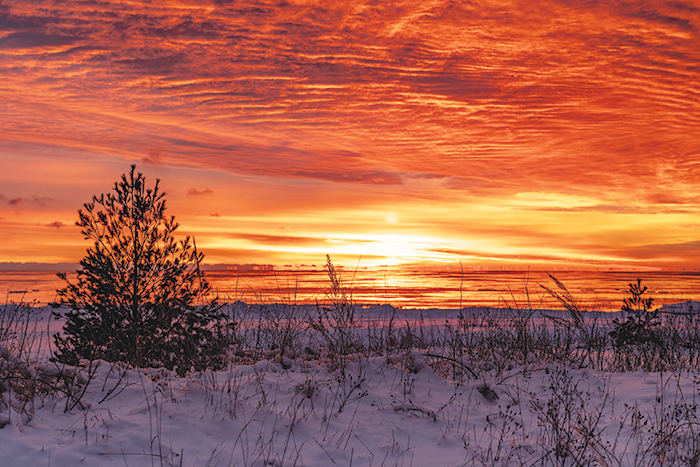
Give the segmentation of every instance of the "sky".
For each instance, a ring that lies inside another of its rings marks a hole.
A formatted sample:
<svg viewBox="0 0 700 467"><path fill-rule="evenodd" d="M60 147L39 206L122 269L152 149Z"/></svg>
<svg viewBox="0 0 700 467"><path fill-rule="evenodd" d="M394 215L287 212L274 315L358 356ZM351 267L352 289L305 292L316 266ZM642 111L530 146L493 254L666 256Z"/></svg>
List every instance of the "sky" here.
<svg viewBox="0 0 700 467"><path fill-rule="evenodd" d="M689 269L698 267L700 214L700 1L493 0L485 1L272 1L0 0L0 262L78 262L88 245L75 225L78 209L95 194L107 192L131 164L167 191L168 210L181 224L178 234L194 236L208 263L322 265L328 253L338 264L452 266L480 267Z"/></svg>

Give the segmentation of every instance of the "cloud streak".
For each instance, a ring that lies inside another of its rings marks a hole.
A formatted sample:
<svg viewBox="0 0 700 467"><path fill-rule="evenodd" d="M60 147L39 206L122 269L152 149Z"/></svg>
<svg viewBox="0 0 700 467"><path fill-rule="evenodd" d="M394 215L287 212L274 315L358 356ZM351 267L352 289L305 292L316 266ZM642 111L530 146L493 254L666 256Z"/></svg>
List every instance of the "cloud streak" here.
<svg viewBox="0 0 700 467"><path fill-rule="evenodd" d="M202 189L192 188L187 191L187 195L190 196L197 196L210 195L214 193L215 192L211 189L207 188Z"/></svg>
<svg viewBox="0 0 700 467"><path fill-rule="evenodd" d="M688 213L700 198L698 132L700 125L700 10L694 2L623 2L509 1L283 2L237 1L101 2L29 0L0 4L0 144L51 147L63 154L95 154L163 167L196 167L241 176L325 186L342 184L389 205L401 196L432 200L436 203L503 203L523 192L547 192L588 198L588 205L519 207L523 220L534 211L578 215L599 212L619 215ZM191 195L216 195L207 189L181 188ZM18 205L27 197L2 200Z"/></svg>
<svg viewBox="0 0 700 467"><path fill-rule="evenodd" d="M268 172L275 153L296 164L282 164L275 174L365 183L397 183L399 176L376 175L389 165L397 171L424 172L426 156L441 175L475 173L495 184L504 176L483 161L503 161L514 191L534 176L542 186L566 182L578 187L608 184L626 175L633 179L651 180L658 176L659 161L682 161L698 153L684 133L698 124L700 100L691 81L697 74L697 13L691 3L650 6L542 3L536 8L515 1L507 8L483 2L477 9L455 2L403 3L393 6L355 2L305 6L291 3L274 6L252 2L203 5L181 1L143 8L133 3L89 4L67 1L43 8L33 3L7 6L2 16L8 32L0 42L23 54L5 52L3 74L12 87L29 91L32 100L61 108L60 100L82 104L82 111L68 119L67 126L104 113L130 120L151 112L173 126L146 133L163 139L163 156L169 160L199 160L214 168L254 173ZM334 153L353 150L367 141L374 143L363 159L381 165L371 172L362 171L363 164L345 166ZM195 141L173 137L184 126L207 127L219 138L211 145L198 133ZM147 147L147 137L134 128L119 128L136 142ZM321 161L327 170L294 170L293 166ZM599 166L613 155L616 167L615 175ZM189 154L192 147L210 149L207 156ZM115 127L120 123L100 118L96 126ZM680 172L684 178L697 175L697 166ZM97 98L98 90L110 88L109 97ZM117 141L106 139L103 146L114 147ZM348 177L329 177L329 173L346 173ZM7 136L17 136L18 128L10 129ZM242 134L255 135L246 144ZM79 130L73 138L83 140Z"/></svg>

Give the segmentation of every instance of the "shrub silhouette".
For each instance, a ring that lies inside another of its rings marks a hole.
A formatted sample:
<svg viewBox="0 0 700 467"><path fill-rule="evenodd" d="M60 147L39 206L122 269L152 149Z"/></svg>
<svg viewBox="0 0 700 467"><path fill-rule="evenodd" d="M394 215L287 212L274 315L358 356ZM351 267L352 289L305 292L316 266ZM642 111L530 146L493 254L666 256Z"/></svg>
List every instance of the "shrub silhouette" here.
<svg viewBox="0 0 700 467"><path fill-rule="evenodd" d="M614 329L610 332L615 348L645 344L661 345L660 337L656 328L661 325L658 315L658 310L652 311L653 298L649 297L644 297L647 287L641 285L641 279L637 279L637 284L630 283L628 292L630 296L626 298L625 297L621 311L635 314L628 317L627 321L622 321L618 319L613 320Z"/></svg>
<svg viewBox="0 0 700 467"><path fill-rule="evenodd" d="M77 271L77 283L71 283L63 272L58 276L67 283L58 293L59 304L70 308L65 314L64 336L54 335L56 347L55 360L76 365L80 359L122 361L138 367L146 366L176 368L181 375L192 368L197 370L221 365L232 326L216 300L206 300L210 287L199 267L204 254L198 253L189 237L177 242L173 235L178 226L173 217L166 218L165 193L159 190L159 179L153 188L146 188L144 176L132 165L129 175L124 174L110 193L96 196L79 211L78 225L85 238L94 242L80 262L82 269Z"/></svg>

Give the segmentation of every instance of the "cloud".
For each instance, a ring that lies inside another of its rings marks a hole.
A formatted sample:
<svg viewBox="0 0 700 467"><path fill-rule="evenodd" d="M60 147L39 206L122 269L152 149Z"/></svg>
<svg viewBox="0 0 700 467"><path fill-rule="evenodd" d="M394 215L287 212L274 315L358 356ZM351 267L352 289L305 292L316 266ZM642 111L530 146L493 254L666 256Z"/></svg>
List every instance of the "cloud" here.
<svg viewBox="0 0 700 467"><path fill-rule="evenodd" d="M160 152L155 150L151 150L148 155L143 157L142 161L144 164L156 166L161 166L163 163L163 159Z"/></svg>
<svg viewBox="0 0 700 467"><path fill-rule="evenodd" d="M273 245L294 245L315 244L319 244L323 243L325 239L315 237L301 236L293 236L271 235L251 233L234 233L228 235L228 238L246 240L255 243Z"/></svg>
<svg viewBox="0 0 700 467"><path fill-rule="evenodd" d="M654 204L670 204L674 205L683 204L688 204L688 200L682 196L680 196L676 193L669 191L659 191L651 193L647 196L647 202Z"/></svg>
<svg viewBox="0 0 700 467"><path fill-rule="evenodd" d="M47 206L48 204L56 201L56 199L51 197L41 197L33 196L32 198L32 202L40 206Z"/></svg>
<svg viewBox="0 0 700 467"><path fill-rule="evenodd" d="M547 1L527 10L484 4L474 7L451 3L356 6L341 3L323 8L285 3L217 2L184 10L165 4L124 8L120 2L93 4L68 0L44 8L31 4L18 8L5 5L0 17L12 31L3 41L32 46L34 58L14 56L0 72L13 76L3 84L18 96L24 88L36 96L49 92L86 109L103 109L110 114L71 112L63 119L48 122L43 113L20 102L24 123L6 133L27 136L27 126L68 146L94 140L101 150L132 154L156 142L163 147L143 157L143 163L199 165L239 173L288 178L311 178L337 183L400 185L409 177L452 177L451 187L507 195L533 184L544 187L622 190L617 181L627 175L639 188L654 180L656 161L667 161L672 165L693 152L692 134L696 100L687 86L698 60L696 48L684 40L660 37L653 24L691 33L700 24L696 9L681 1L667 4L608 4ZM79 39L95 48L73 47L70 62L51 51L51 45ZM698 177L699 167L686 164L676 179L692 181ZM46 66L39 70L30 62L40 56ZM600 18L593 27L588 19Z"/></svg>
<svg viewBox="0 0 700 467"><path fill-rule="evenodd" d="M598 212L620 214L639 214L647 211L644 207L629 205L604 205L599 205L580 206L572 207L543 206L539 207L526 207L521 209L528 210L554 212Z"/></svg>
<svg viewBox="0 0 700 467"><path fill-rule="evenodd" d="M176 53L152 57L144 57L123 59L116 62L119 65L124 65L140 74L158 74L166 76L171 74L175 67L189 60L184 54Z"/></svg>
<svg viewBox="0 0 700 467"><path fill-rule="evenodd" d="M277 210L289 209L288 187L312 187L313 204L326 203L330 212L369 199L377 204L408 203L407 199L439 200L469 206L482 203L525 210L513 197L528 190L581 197L588 206L529 208L564 212L558 215L531 212L531 217L558 218L569 212L603 212L629 225L632 217L677 211L679 226L691 222L681 214L700 199L697 135L700 109L696 86L700 60L697 38L700 22L699 9L691 2L617 2L546 0L539 2L487 2L333 2L319 3L238 1L135 2L66 0L58 2L2 2L0 8L1 47L8 50L0 62L2 139L31 148L53 146L58 151L179 168L198 168L244 175L271 187L267 197ZM491 229L510 242L517 241L498 231L513 232L529 221L510 212L468 229ZM193 181L178 189L193 196L210 194L205 187L215 182ZM2 202L23 206L35 200L18 197L11 192ZM430 204L425 212L449 210L450 206ZM673 230L667 238L682 238L688 234Z"/></svg>
<svg viewBox="0 0 700 467"><path fill-rule="evenodd" d="M385 185L400 185L404 183L400 174L381 170L345 170L341 168L337 171L297 170L293 172L294 175L307 178L320 179L320 180L344 183L363 183Z"/></svg>
<svg viewBox="0 0 700 467"><path fill-rule="evenodd" d="M195 22L189 18L170 27L153 27L148 29L148 33L160 37L170 39L176 38L179 39L214 39L220 37L225 29L223 24L210 21Z"/></svg>
<svg viewBox="0 0 700 467"><path fill-rule="evenodd" d="M643 10L634 11L630 13L631 16L647 20L647 21L673 27L684 31L693 32L697 32L697 29L690 19L686 19L668 15L653 9L641 9ZM683 8L679 9L679 13L683 11Z"/></svg>
<svg viewBox="0 0 700 467"><path fill-rule="evenodd" d="M606 253L612 253L621 256L637 260L654 261L686 261L691 260L700 256L700 241L690 241L690 242L655 244L644 245L636 247L612 247L605 249L599 250Z"/></svg>
<svg viewBox="0 0 700 467"><path fill-rule="evenodd" d="M233 233L227 235L227 238L245 240L256 244L273 245L323 245L335 239L324 238L326 237L302 236L293 236L266 234L249 233ZM342 243L366 244L372 242L372 240L364 239L354 239L352 240L343 240Z"/></svg>
<svg viewBox="0 0 700 467"><path fill-rule="evenodd" d="M21 29L28 30L35 30L41 28L50 22L49 18L37 16L22 16L22 14L11 14L9 6L0 4L0 30L7 31L12 31Z"/></svg>
<svg viewBox="0 0 700 467"><path fill-rule="evenodd" d="M677 199L671 199L663 197L661 201L654 198L650 201L651 205L622 205L606 204L583 206L569 207L547 206L523 207L518 209L533 211L574 213L587 212L598 212L617 215L628 214L647 214L651 215L656 214L693 214L697 213L697 209L687 209L658 207L655 205L674 205L683 204Z"/></svg>
<svg viewBox="0 0 700 467"><path fill-rule="evenodd" d="M0 39L0 49L42 48L56 46L63 46L72 44L79 40L79 37L59 35L55 34L45 34L33 32L16 32L8 35Z"/></svg>
<svg viewBox="0 0 700 467"><path fill-rule="evenodd" d="M190 196L194 196L209 195L214 193L215 192L211 189L207 188L201 190L194 188L192 188L187 191L187 195Z"/></svg>
<svg viewBox="0 0 700 467"><path fill-rule="evenodd" d="M430 172L426 173L408 173L404 174L405 177L413 179L424 179L428 180L433 179L444 179L449 177L447 175L428 173Z"/></svg>
<svg viewBox="0 0 700 467"><path fill-rule="evenodd" d="M12 206L19 206L27 203L31 203L35 205L42 206L46 206L50 203L55 201L55 198L47 197L40 197L34 196L30 199L22 197L15 197L8 200L5 196L0 194L0 201L4 201L7 200L7 203Z"/></svg>
<svg viewBox="0 0 700 467"><path fill-rule="evenodd" d="M11 199L8 201L8 204L12 206L16 206L20 205L29 201L28 199L20 197L16 197Z"/></svg>
<svg viewBox="0 0 700 467"><path fill-rule="evenodd" d="M54 221L54 222L47 224L46 223L46 227L55 228L59 229L66 226L67 225L60 221Z"/></svg>
<svg viewBox="0 0 700 467"><path fill-rule="evenodd" d="M433 248L426 251L444 254L454 257L467 258L471 261L487 260L511 261L540 263L541 262L560 262L564 259L560 256L545 254L508 254L496 253L492 251L466 250L443 248ZM585 260L578 260L578 262L585 263Z"/></svg>

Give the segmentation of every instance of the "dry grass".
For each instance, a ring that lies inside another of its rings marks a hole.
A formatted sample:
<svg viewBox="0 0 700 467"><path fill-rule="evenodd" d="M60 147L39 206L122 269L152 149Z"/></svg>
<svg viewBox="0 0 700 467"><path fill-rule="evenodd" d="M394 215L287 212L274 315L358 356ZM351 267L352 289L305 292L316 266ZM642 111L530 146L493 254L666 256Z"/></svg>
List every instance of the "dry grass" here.
<svg viewBox="0 0 700 467"><path fill-rule="evenodd" d="M610 336L617 324L602 313L584 312L562 283L543 289L561 301L566 313L541 311L525 289L519 302L511 292L512 310L478 309L446 311L444 316L422 314L408 318L389 306L377 307L362 315L329 259L327 265L331 285L326 304L300 304L295 301L278 304L232 302L226 308L236 324L233 346L227 350L228 373L206 371L189 375L190 381L210 392L213 412L247 420L233 447L243 460L239 465L295 465L306 442L328 447L329 440L298 440L294 434L296 426L313 418L327 421L340 414L352 414L366 398L372 370L391 375L392 407L398 412L445 423L445 431L458 430L464 438L465 465L598 465L603 466L700 465L700 421L697 403L681 390L680 374L700 370L700 325L697 314L660 315L654 330L659 339L621 346ZM83 400L101 362L84 362L74 367L49 363L44 343L50 341L32 305L8 303L0 309L0 426L11 422L14 415L30 421L37 397L63 401L66 411L87 410ZM129 380L129 366L116 364L108 370L116 375L100 403L107 402L132 384L141 384L150 415L153 444L151 454L162 465L175 465L183 459L162 446L159 425L164 395L150 373L149 380ZM634 405L611 411L616 396L608 381L613 375L631 371L659 372L660 397L649 406ZM501 404L481 435L468 431L464 391L470 386L491 403L506 394L513 404ZM454 395L439 408L427 408L411 400L418 375L432 372L454 385ZM278 365L283 371L294 367L303 374L285 408L277 407L280 388L271 385L263 364ZM513 384L514 377L546 373L545 386L536 391ZM397 442L395 454L375 461L375 465L397 465L388 461L409 455L411 447ZM586 385L578 376L587 369L602 374L596 386ZM337 446L347 445L353 433L350 426L347 432L337 432L331 440ZM241 412L241 402L255 399L256 413L252 415ZM279 417L258 423L261 413L274 413ZM536 420L536 425L525 426L526 419ZM239 366L251 369L246 372L235 371ZM213 451L211 464L221 453ZM167 371L160 378L175 377ZM276 425L284 418L284 430Z"/></svg>

